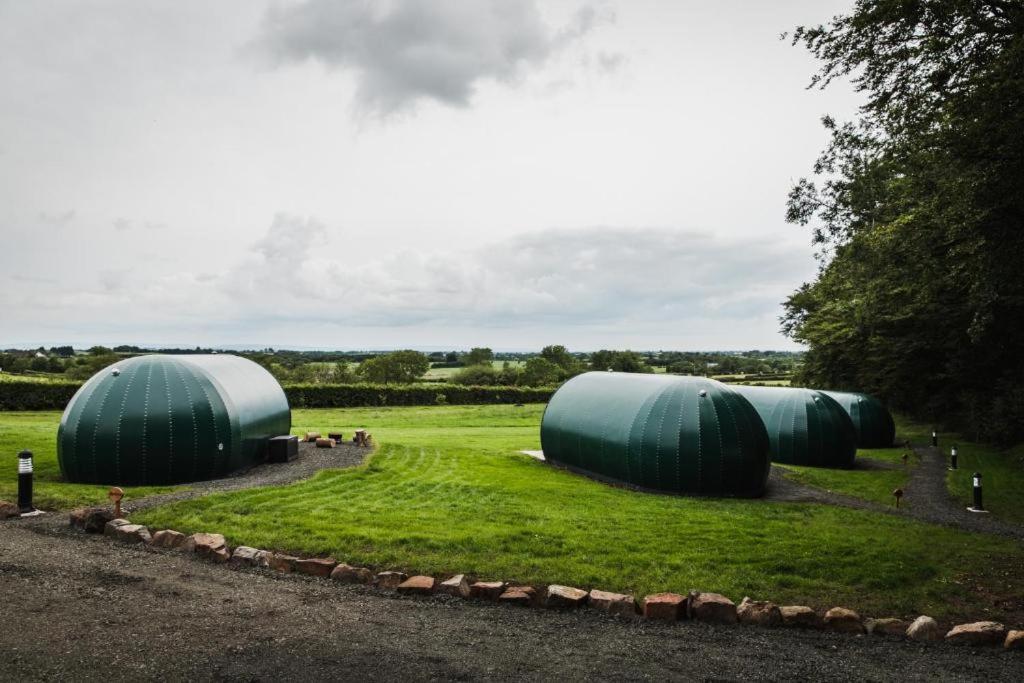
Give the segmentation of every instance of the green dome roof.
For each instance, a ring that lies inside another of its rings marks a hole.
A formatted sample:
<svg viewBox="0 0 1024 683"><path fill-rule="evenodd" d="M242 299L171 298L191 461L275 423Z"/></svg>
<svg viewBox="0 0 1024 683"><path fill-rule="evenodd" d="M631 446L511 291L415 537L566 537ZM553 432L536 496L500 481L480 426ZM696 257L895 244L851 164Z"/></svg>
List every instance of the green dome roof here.
<svg viewBox="0 0 1024 683"><path fill-rule="evenodd" d="M253 466L266 458L267 438L288 433L292 424L286 396L276 380L260 366L244 358L227 354L199 355L149 355L127 359L111 365L90 378L71 399L63 414L58 433L58 459L63 477L70 482L133 485L166 485L216 478Z"/></svg>
<svg viewBox="0 0 1024 683"><path fill-rule="evenodd" d="M734 389L750 401L763 421L768 434L772 460L781 463L799 465L829 467L849 467L853 465L857 447L856 435L853 423L839 403L821 392L809 389L781 387L755 387L735 385Z"/></svg>
<svg viewBox="0 0 1024 683"><path fill-rule="evenodd" d="M849 415L853 423L857 436L857 443L859 448L884 448L891 447L895 439L895 425L893 417L883 404L877 399L867 394L848 392L822 391L827 395L837 401Z"/></svg>
<svg viewBox="0 0 1024 683"><path fill-rule="evenodd" d="M543 416L541 431L542 449L547 460L602 479L621 482L645 489L686 494L753 497L763 495L769 468L768 441L763 424L748 401L722 383L704 378L601 372L590 372L567 381L552 397Z"/></svg>

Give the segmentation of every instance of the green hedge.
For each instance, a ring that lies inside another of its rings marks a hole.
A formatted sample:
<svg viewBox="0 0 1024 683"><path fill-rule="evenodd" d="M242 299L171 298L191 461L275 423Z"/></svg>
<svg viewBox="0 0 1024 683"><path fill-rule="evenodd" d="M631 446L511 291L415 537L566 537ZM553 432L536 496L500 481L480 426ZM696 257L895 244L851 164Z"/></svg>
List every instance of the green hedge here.
<svg viewBox="0 0 1024 683"><path fill-rule="evenodd" d="M464 405L489 404L543 403L548 401L555 387L467 386L452 384L417 384L403 385L354 384L350 385L285 385L284 389L292 408L324 408L378 406L415 406L453 404ZM0 384L0 410L63 410L81 383L46 383L7 381Z"/></svg>
<svg viewBox="0 0 1024 683"><path fill-rule="evenodd" d="M53 383L48 383L29 381L5 381L0 383L0 410L62 410L81 385L75 382Z"/></svg>
<svg viewBox="0 0 1024 683"><path fill-rule="evenodd" d="M555 387L467 386L453 384L415 383L389 386L366 384L342 385L290 385L284 387L292 408L316 408L372 406L413 406L455 404L459 405L492 404L541 403L549 401Z"/></svg>

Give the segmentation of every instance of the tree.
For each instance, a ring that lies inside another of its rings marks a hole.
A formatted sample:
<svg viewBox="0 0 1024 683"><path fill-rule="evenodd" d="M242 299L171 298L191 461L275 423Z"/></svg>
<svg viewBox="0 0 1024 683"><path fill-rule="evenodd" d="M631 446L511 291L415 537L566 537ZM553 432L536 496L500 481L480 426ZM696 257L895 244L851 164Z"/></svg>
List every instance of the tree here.
<svg viewBox="0 0 1024 683"><path fill-rule="evenodd" d="M480 365L489 364L493 361L494 355L490 348L482 347L476 347L471 349L468 353L463 356L463 361L466 366Z"/></svg>
<svg viewBox="0 0 1024 683"><path fill-rule="evenodd" d="M550 345L544 347L541 351L541 357L558 366L563 372L560 378L564 379L579 373L582 369L580 361L568 351L566 347L561 345Z"/></svg>
<svg viewBox="0 0 1024 683"><path fill-rule="evenodd" d="M554 384L564 377L564 369L554 362L543 356L530 358L525 362L520 381L521 384L528 386L542 386Z"/></svg>
<svg viewBox="0 0 1024 683"><path fill-rule="evenodd" d="M430 364L426 355L420 352L412 350L402 350L369 358L361 363L356 372L361 377L367 381L381 384L398 383L411 383L423 376L429 370Z"/></svg>
<svg viewBox="0 0 1024 683"><path fill-rule="evenodd" d="M813 167L813 177L799 180L790 193L786 219L812 228L813 241L820 249L821 268L817 278L796 290L785 303L783 331L809 346L800 379L810 385L873 391L897 407L923 418L942 420L971 434L1006 441L1024 439L1024 278L1018 273L1024 243L1024 7L1020 2L941 0L858 0L851 12L823 26L798 28L792 37L823 62L812 83L823 87L836 78L850 75L867 100L856 122L823 121L831 139Z"/></svg>
<svg viewBox="0 0 1024 683"><path fill-rule="evenodd" d="M645 364L640 354L629 350L623 351L600 350L591 354L590 361L591 369L600 371L605 370L610 370L618 372L641 373L649 373L653 370Z"/></svg>

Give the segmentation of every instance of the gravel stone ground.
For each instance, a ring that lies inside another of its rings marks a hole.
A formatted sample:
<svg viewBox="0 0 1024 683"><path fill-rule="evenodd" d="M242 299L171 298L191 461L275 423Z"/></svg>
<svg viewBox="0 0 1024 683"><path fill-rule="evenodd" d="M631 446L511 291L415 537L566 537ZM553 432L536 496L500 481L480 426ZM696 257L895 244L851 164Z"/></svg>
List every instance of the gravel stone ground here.
<svg viewBox="0 0 1024 683"><path fill-rule="evenodd" d="M414 598L382 593L368 587L214 565L177 552L115 543L102 537L17 521L0 524L0 591L3 623L0 629L0 680L140 681L275 680L439 680L513 679L522 680L717 680L1024 681L1024 652L1007 652L999 648L962 648L869 636L851 636L801 630L624 621L588 609L568 613L471 602L445 597Z"/></svg>
<svg viewBox="0 0 1024 683"><path fill-rule="evenodd" d="M914 448L920 459L919 464L914 468L906 488L904 499L909 505L906 511L907 515L920 520L973 532L989 533L1013 538L1024 541L1024 527L1001 520L991 515L967 512L965 504L950 495L946 484L947 464L945 456L936 448L929 446L920 446Z"/></svg>
<svg viewBox="0 0 1024 683"><path fill-rule="evenodd" d="M313 443L299 442L298 458L286 463L273 464L265 463L230 477L191 484L187 490L151 496L133 501L126 500L122 508L127 513L147 508L216 493L266 486L278 486L308 478L324 469L353 467L360 464L372 452L372 448L360 447L348 442L339 443L333 448L317 448Z"/></svg>

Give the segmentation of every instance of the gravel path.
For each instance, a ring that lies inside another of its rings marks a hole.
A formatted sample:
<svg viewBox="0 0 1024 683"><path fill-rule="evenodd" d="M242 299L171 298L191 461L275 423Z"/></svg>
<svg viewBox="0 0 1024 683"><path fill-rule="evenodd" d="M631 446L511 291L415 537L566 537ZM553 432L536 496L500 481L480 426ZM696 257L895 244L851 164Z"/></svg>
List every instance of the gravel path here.
<svg viewBox="0 0 1024 683"><path fill-rule="evenodd" d="M308 478L324 469L353 467L360 464L373 449L356 446L349 442L343 442L332 448L317 448L314 443L299 442L298 458L286 463L274 464L264 463L242 473L230 477L191 484L188 489L171 493L155 495L132 501L124 501L123 510L128 513L160 505L194 498L214 493L266 486L278 486Z"/></svg>
<svg viewBox="0 0 1024 683"><path fill-rule="evenodd" d="M968 512L964 504L950 495L946 484L947 468L948 464L944 456L938 449L929 446L913 448L919 457L919 463L914 469L906 487L904 499L908 504L906 515L923 521L973 532L989 533L1010 537L1024 541L1024 528L994 517L990 514Z"/></svg>
<svg viewBox="0 0 1024 683"><path fill-rule="evenodd" d="M444 597L408 598L380 593L370 588L254 570L233 570L170 551L114 543L105 538L26 524L23 520L0 524L0 591L4 624L0 631L0 681L24 681L393 680L723 680L1024 681L1024 652L1006 652L999 648L967 649L866 636L852 637L812 631L621 621L590 610L566 613L466 602Z"/></svg>

